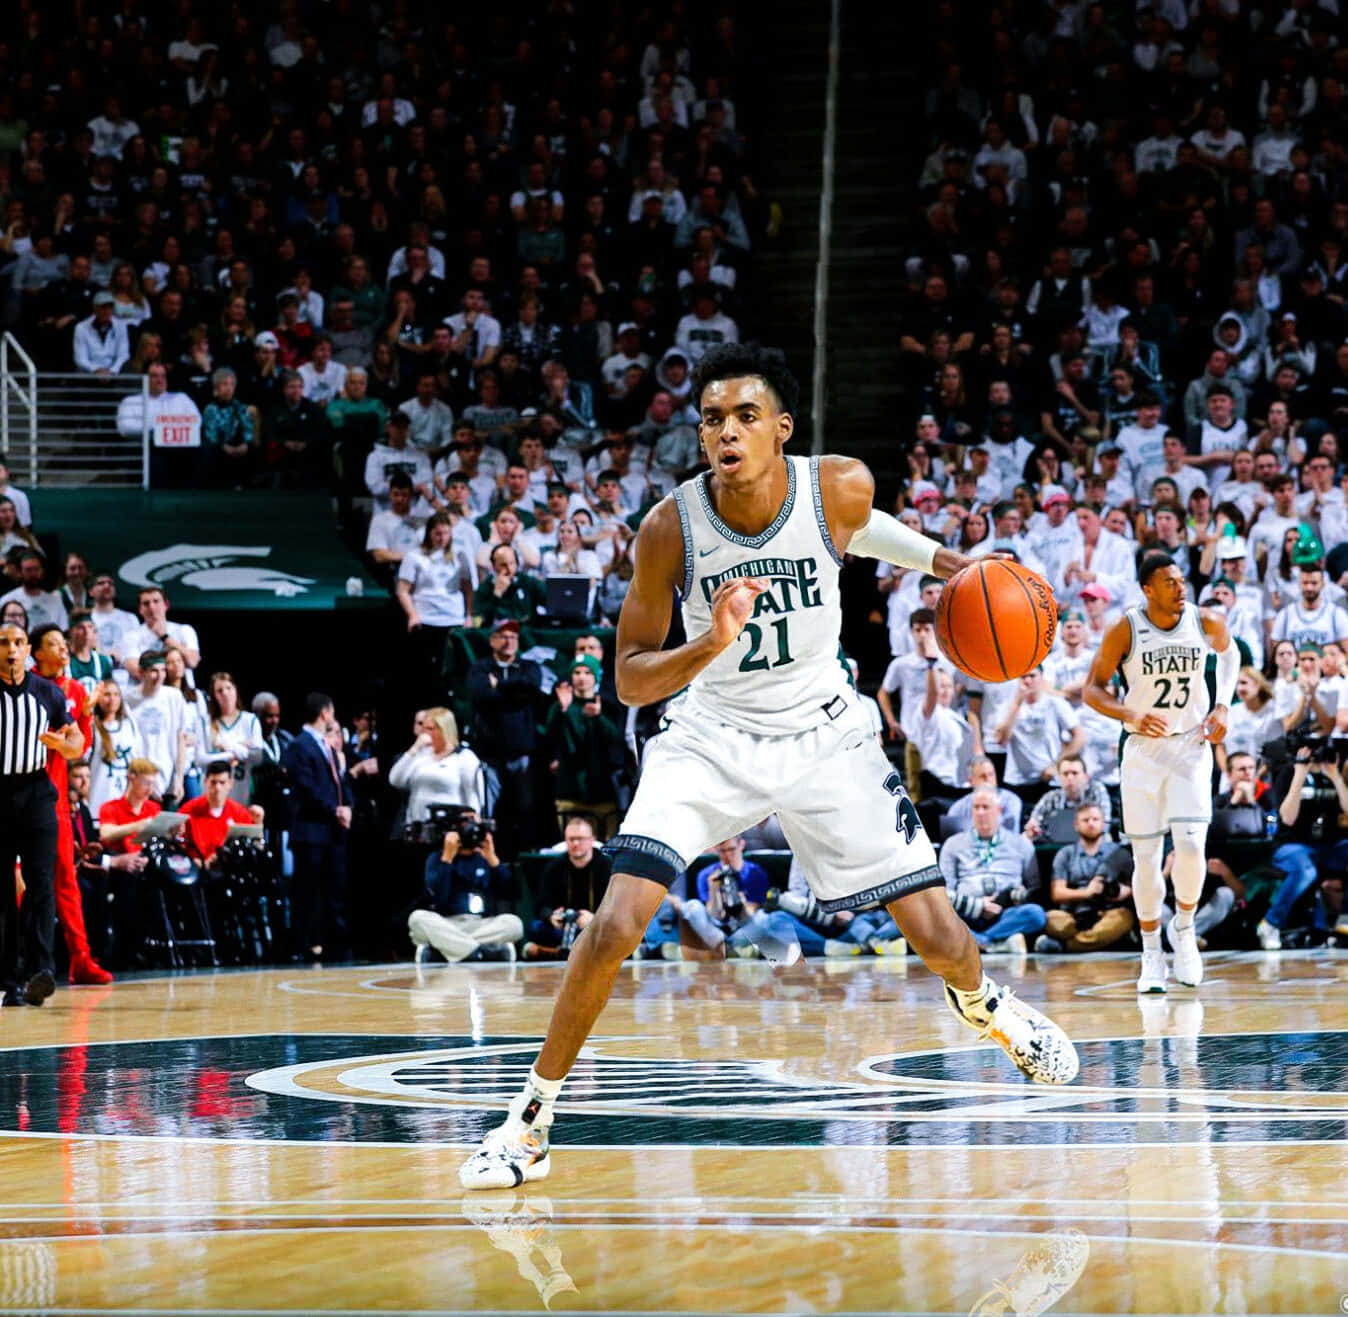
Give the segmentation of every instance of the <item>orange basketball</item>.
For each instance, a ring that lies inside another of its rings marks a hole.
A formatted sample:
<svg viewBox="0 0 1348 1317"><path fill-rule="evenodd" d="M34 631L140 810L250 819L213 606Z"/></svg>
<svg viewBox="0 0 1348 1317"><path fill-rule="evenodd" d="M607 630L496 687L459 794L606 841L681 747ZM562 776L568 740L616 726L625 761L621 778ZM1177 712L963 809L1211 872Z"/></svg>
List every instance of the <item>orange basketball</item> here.
<svg viewBox="0 0 1348 1317"><path fill-rule="evenodd" d="M1050 585L1039 575L1015 561L985 558L960 571L946 583L936 607L936 638L942 650L961 671L983 682L1000 682L1018 678L1038 666L1051 650L1057 628L1057 607Z"/></svg>

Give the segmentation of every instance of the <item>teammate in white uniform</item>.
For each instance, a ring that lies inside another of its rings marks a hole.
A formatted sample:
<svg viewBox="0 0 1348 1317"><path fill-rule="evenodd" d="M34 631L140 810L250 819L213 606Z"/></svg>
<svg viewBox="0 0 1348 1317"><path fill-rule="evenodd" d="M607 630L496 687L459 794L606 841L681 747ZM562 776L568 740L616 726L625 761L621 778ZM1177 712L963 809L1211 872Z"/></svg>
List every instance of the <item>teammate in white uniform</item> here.
<svg viewBox="0 0 1348 1317"><path fill-rule="evenodd" d="M547 1175L552 1105L609 994L621 963L635 949L671 886L699 853L775 813L823 912L886 907L913 949L944 979L947 1001L961 1019L1000 1045L1023 1072L1039 1082L1067 1083L1077 1074L1077 1053L1059 1028L985 977L972 935L950 905L932 846L912 804L874 737L840 656L839 570L846 551L949 578L969 561L872 508L874 481L865 466L851 459L786 456L799 389L778 358L756 347L726 344L704 354L694 374L700 437L711 469L662 500L642 523L635 551L636 572L622 608L616 647L617 693L628 705L645 706L676 696L647 748L638 790L617 837L609 845L614 874L598 911L573 948L542 1051L503 1123L461 1169L461 1182L470 1189L511 1187ZM687 643L664 650L675 594L680 595Z"/></svg>
<svg viewBox="0 0 1348 1317"><path fill-rule="evenodd" d="M1178 911L1169 928L1176 978L1183 985L1198 986L1204 974L1192 918L1206 877L1205 838L1212 811L1212 752L1209 744L1222 742L1241 660L1220 613L1187 603L1184 576L1166 553L1146 554L1138 572L1146 606L1131 608L1105 635L1084 690L1084 702L1099 713L1123 723L1127 731L1122 758L1121 790L1124 831L1132 843L1135 865L1133 888L1143 943L1139 993L1165 992L1168 966L1161 948L1160 922L1164 892L1162 856L1165 833L1169 830L1176 848L1172 874ZM1216 699L1210 706L1205 667L1210 650L1217 654ZM1126 687L1122 701L1108 689L1118 673Z"/></svg>

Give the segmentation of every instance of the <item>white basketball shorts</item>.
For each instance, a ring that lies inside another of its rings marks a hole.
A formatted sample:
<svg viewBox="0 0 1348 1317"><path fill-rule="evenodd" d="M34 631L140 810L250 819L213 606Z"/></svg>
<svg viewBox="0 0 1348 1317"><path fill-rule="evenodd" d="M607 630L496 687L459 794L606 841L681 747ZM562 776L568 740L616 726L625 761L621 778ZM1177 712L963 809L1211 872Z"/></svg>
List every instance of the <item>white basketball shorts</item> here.
<svg viewBox="0 0 1348 1317"><path fill-rule="evenodd" d="M1200 728L1191 732L1163 737L1149 737L1131 733L1125 738L1121 762L1121 796L1123 831L1127 837L1143 839L1164 835L1175 822L1210 823L1212 815L1212 788L1213 760L1211 747L1204 739Z"/></svg>
<svg viewBox="0 0 1348 1317"><path fill-rule="evenodd" d="M776 813L784 834L824 911L870 908L923 888L943 884L933 847L897 774L880 748L862 705L841 702L837 718L809 731L788 736L758 735L673 709L666 719L664 729L648 743L638 789L617 837L606 846L615 870L671 885L701 853Z"/></svg>

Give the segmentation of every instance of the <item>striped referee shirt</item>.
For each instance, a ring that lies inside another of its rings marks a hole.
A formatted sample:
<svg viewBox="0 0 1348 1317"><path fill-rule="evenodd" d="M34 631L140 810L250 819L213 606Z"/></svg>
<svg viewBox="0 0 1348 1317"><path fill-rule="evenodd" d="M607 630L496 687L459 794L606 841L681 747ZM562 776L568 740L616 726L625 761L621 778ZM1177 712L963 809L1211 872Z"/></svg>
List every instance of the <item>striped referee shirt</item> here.
<svg viewBox="0 0 1348 1317"><path fill-rule="evenodd" d="M22 683L12 684L0 681L0 785L7 779L45 771L49 749L39 739L44 732L63 730L71 721L64 696L55 684L33 673L27 673Z"/></svg>

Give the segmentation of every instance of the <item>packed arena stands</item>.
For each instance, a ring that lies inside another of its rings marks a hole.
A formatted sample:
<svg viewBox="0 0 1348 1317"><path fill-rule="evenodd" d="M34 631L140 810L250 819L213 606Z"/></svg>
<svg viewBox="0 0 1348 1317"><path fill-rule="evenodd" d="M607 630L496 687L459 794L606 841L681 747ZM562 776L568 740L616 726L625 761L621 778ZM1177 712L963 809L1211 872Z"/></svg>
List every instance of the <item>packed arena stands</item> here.
<svg viewBox="0 0 1348 1317"><path fill-rule="evenodd" d="M160 588L136 590L75 538L44 535L42 490L0 467L5 619L69 628L72 670L96 703L85 798L93 821L108 802L208 800L213 764L230 764L234 804L257 810L281 885L256 875L243 842L231 871L255 918L230 923L228 956L402 955L411 942L449 956L562 956L603 895L605 857L660 710L625 710L615 696L613 635L642 515L701 462L689 370L714 345L773 335L755 314L755 251L778 238L779 207L752 182L771 147L771 121L737 96L747 71L731 10L523 4L472 19L416 5L154 5L125 0L64 15L25 2L0 23L0 292L4 324L41 370L117 392L108 427L146 444L153 487L249 502L318 493L386 598L371 699L342 702L336 731L299 697L339 678L288 653L241 693L229 672L260 673L252 627L217 628L207 653ZM1049 578L1064 612L1058 649L1023 687L972 684L936 650L930 614L940 583L884 568L865 594L892 661L861 676L881 736L932 832L955 906L992 950L1090 951L1132 936L1126 848L1118 845L1117 727L1082 707L1081 688L1100 633L1137 596L1133 553L1147 543L1170 551L1204 603L1225 609L1248 663L1219 782L1235 850L1213 855L1202 931L1234 943L1327 933L1340 918L1342 858L1325 850L1324 817L1338 814L1332 752L1294 766L1306 736L1348 731L1345 478L1335 427L1348 402L1342 77L1338 16L1323 5L1170 0L1150 8L1059 3L984 6L937 3L910 251L893 278L909 299L898 344L894 460L903 518L963 552L1010 551ZM761 945L744 926L832 955L902 953L893 921L820 915L771 820L755 836L693 872L648 934L644 955ZM303 783L292 780L301 721L328 743L339 785L349 883L319 900L308 887ZM99 947L130 965L164 952L158 920L122 888L141 871L125 835L81 856L87 893L120 892L139 931L105 927ZM184 826L194 862L214 861L220 829ZM187 944L198 910L162 916Z"/></svg>

